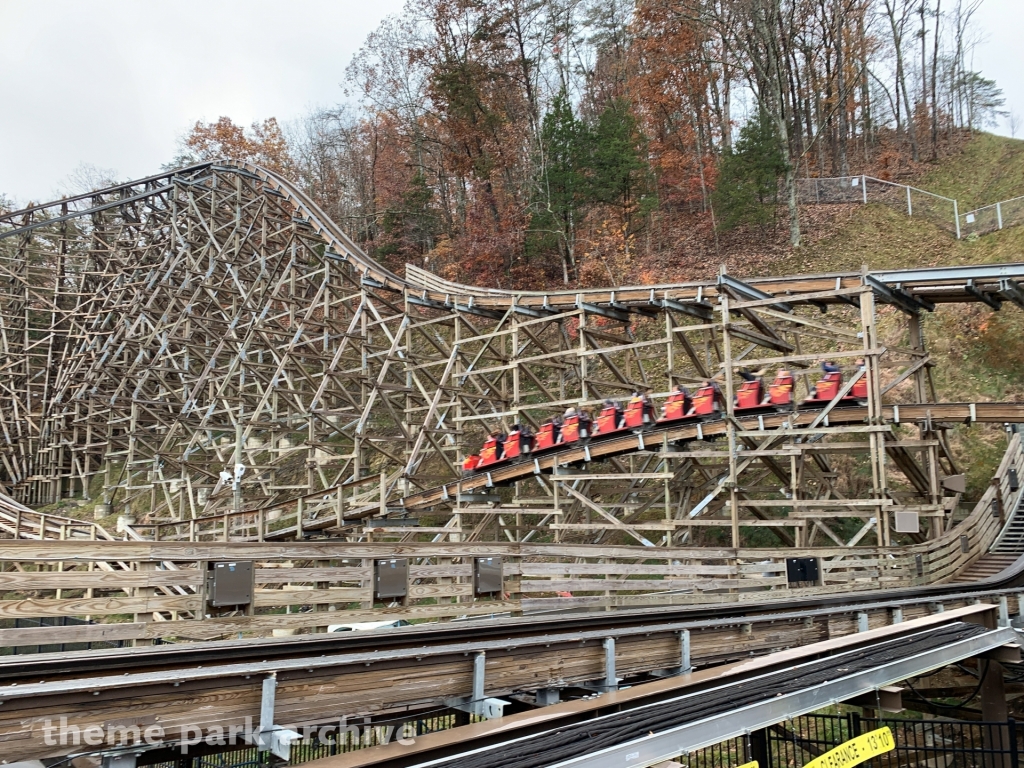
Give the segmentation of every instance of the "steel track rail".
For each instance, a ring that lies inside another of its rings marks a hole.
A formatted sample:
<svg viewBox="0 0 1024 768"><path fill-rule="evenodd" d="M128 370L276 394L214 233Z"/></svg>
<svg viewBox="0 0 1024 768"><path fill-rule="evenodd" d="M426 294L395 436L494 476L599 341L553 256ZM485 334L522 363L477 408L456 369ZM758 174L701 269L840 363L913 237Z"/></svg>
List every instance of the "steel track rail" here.
<svg viewBox="0 0 1024 768"><path fill-rule="evenodd" d="M1013 630L985 628L990 619L984 606L973 606L945 616L934 616L762 657L755 662L735 664L678 679L637 686L588 701L570 702L496 721L420 737L411 744L393 744L311 762L312 768L354 768L371 765L386 768L449 766L456 768L508 768L573 765L600 766L647 765L841 701L1014 642Z"/></svg>
<svg viewBox="0 0 1024 768"><path fill-rule="evenodd" d="M128 669L141 673L191 669L211 664L245 664L310 658L326 654L355 654L387 652L394 658L413 659L440 648L466 654L489 642L543 645L558 634L595 632L603 636L610 632L648 631L653 625L708 626L782 618L806 618L886 607L910 606L930 602L1000 598L1024 586L1024 555L1011 566L995 576L972 583L960 583L742 604L657 607L609 612L533 616L424 625L369 633L350 633L285 639L265 638L236 641L219 641L123 649L0 657L0 679L13 682L20 680L56 680ZM460 645L455 641L471 632L473 640Z"/></svg>

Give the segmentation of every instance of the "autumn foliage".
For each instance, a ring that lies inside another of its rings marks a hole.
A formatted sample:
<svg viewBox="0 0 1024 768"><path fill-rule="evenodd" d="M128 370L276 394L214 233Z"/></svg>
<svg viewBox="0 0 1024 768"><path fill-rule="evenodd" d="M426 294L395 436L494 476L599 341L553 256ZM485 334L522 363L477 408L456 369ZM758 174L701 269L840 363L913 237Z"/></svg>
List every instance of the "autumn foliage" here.
<svg viewBox="0 0 1024 768"><path fill-rule="evenodd" d="M183 142L184 159L240 158L293 176L366 251L398 272L409 262L461 282L524 288L553 284L632 283L697 276L739 237L758 244L798 244L809 212L799 212L792 190L797 175L831 176L866 172L897 179L934 154L963 127L976 127L998 107L998 89L965 67L967 10L919 0L524 0L409 0L402 14L383 20L348 66L345 85L358 104L319 110L285 133L273 117L244 129L227 118L196 124Z"/></svg>
<svg viewBox="0 0 1024 768"><path fill-rule="evenodd" d="M196 122L184 141L185 150L197 161L227 158L254 163L278 172L289 173L294 166L289 153L288 143L276 119L272 117L261 122L255 122L248 130L233 123L230 118L223 116L213 123Z"/></svg>

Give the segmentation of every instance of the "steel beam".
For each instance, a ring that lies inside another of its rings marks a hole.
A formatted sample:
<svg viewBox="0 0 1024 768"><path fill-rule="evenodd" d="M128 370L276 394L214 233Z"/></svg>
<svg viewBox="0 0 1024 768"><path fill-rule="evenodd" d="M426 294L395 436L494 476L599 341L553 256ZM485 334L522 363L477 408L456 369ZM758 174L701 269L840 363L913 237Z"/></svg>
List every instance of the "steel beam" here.
<svg viewBox="0 0 1024 768"><path fill-rule="evenodd" d="M1016 636L1011 629L1000 628L975 637L968 638L928 652L882 664L873 669L837 678L815 687L777 696L768 700L639 738L614 747L552 764L547 768L574 768L579 765L588 768L642 768L820 709L859 696L868 694L880 688L980 654L1005 644L1015 642ZM693 696L707 696L711 691L703 691ZM603 717L592 721L597 729ZM815 667L821 662L811 662Z"/></svg>
<svg viewBox="0 0 1024 768"><path fill-rule="evenodd" d="M934 304L920 297L915 296L903 290L899 287L892 287L870 275L865 275L863 279L865 284L871 287L882 302L896 306L911 315L915 315L922 309L929 311L934 311Z"/></svg>
<svg viewBox="0 0 1024 768"><path fill-rule="evenodd" d="M730 291L738 298L753 301L775 298L771 295L723 272L718 275L717 285ZM782 312L793 313L793 305L780 301L770 306Z"/></svg>

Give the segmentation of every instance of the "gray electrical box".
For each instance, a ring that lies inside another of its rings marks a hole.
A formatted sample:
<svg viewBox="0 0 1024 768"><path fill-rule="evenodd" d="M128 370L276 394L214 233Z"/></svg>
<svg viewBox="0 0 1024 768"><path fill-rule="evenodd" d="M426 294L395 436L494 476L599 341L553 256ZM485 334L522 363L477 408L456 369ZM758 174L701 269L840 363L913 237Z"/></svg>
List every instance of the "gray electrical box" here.
<svg viewBox="0 0 1024 768"><path fill-rule="evenodd" d="M217 562L212 564L208 574L207 591L207 603L214 607L248 605L253 601L254 581L253 565L251 561L236 561L234 562Z"/></svg>
<svg viewBox="0 0 1024 768"><path fill-rule="evenodd" d="M919 533L920 529L919 514L914 511L897 511L895 514L895 527L897 532L902 533Z"/></svg>
<svg viewBox="0 0 1024 768"><path fill-rule="evenodd" d="M503 569L501 556L475 558L474 565L474 594L481 595L499 593L503 592Z"/></svg>
<svg viewBox="0 0 1024 768"><path fill-rule="evenodd" d="M375 598L381 599L388 598L405 598L408 593L408 560L404 558L384 559L375 561L374 589Z"/></svg>
<svg viewBox="0 0 1024 768"><path fill-rule="evenodd" d="M802 582L807 582L818 583L820 579L820 567L818 558L812 557L803 557L799 558L787 558L786 562L787 580L790 584Z"/></svg>

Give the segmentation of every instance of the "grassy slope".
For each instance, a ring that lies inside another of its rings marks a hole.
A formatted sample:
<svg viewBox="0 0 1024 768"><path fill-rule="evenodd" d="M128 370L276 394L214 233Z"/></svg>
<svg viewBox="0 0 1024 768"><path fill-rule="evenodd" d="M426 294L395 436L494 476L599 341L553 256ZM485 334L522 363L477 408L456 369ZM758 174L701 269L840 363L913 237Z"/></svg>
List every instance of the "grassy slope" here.
<svg viewBox="0 0 1024 768"><path fill-rule="evenodd" d="M1013 227L994 233L960 241L925 220L909 218L880 204L859 208L835 234L775 260L763 274L816 273L859 269L865 264L874 269L999 263L1024 261L1024 227ZM982 304L942 306L925 318L925 338L938 365L932 371L939 399L951 401L1024 400L1024 310L1006 302L999 313ZM940 164L914 183L918 187L960 199L961 211L1024 194L1024 141L982 134L971 141L963 153ZM975 494L985 486L1006 445L1001 426L959 428L953 444L968 472L970 488Z"/></svg>
<svg viewBox="0 0 1024 768"><path fill-rule="evenodd" d="M1024 195L1024 141L987 134L979 134L967 144L962 154L943 162L937 167L922 176L915 185L925 190L957 199L962 212L1010 198Z"/></svg>

